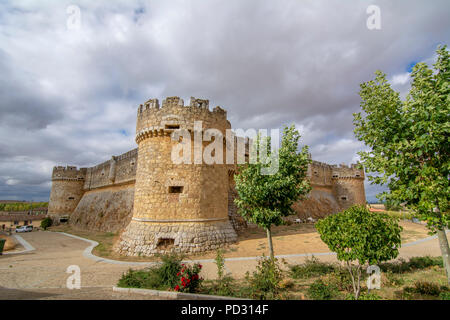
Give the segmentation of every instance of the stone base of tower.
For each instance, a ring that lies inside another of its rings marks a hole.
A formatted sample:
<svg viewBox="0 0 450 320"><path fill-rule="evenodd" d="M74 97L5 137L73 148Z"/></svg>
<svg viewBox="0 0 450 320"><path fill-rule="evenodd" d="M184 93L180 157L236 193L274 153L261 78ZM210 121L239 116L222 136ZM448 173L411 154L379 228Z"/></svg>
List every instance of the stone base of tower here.
<svg viewBox="0 0 450 320"><path fill-rule="evenodd" d="M121 255L132 256L149 256L171 252L186 253L194 253L215 250L222 247L226 244L237 242L237 235L229 221L201 222L167 223L144 222L140 221L132 220L122 234L120 239L113 249Z"/></svg>

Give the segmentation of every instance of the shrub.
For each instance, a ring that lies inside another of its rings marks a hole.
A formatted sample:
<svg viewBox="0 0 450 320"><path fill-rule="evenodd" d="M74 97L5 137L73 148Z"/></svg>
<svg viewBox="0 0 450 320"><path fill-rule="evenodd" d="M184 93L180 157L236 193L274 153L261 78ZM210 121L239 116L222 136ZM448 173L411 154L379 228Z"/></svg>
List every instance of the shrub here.
<svg viewBox="0 0 450 320"><path fill-rule="evenodd" d="M442 286L442 287L437 284L430 282L420 280L415 282L413 286L404 287L403 290L395 292L397 298L404 299L416 299L418 295L422 295L438 297L442 299L442 297L446 297L449 291L448 287Z"/></svg>
<svg viewBox="0 0 450 320"><path fill-rule="evenodd" d="M176 254L169 254L165 255L160 255L162 262L160 265L142 270L133 270L131 269L119 279L118 286L122 287L145 288L150 289L165 289L172 288L177 284L178 280L177 274L180 270L182 257Z"/></svg>
<svg viewBox="0 0 450 320"><path fill-rule="evenodd" d="M405 261L404 259L400 259L395 262L382 263L378 265L382 272L388 272L400 274L402 273L409 272L420 269L424 269L433 266L438 266L443 267L443 262L442 257L432 257L426 256L424 257L413 257L408 260L410 261Z"/></svg>
<svg viewBox="0 0 450 320"><path fill-rule="evenodd" d="M45 230L51 226L53 222L51 218L49 217L44 218L41 222L41 228Z"/></svg>
<svg viewBox="0 0 450 320"><path fill-rule="evenodd" d="M358 298L358 300L381 300L382 298L378 295L375 293L362 293ZM352 294L350 294L346 296L346 300L356 300L354 295Z"/></svg>
<svg viewBox="0 0 450 320"><path fill-rule="evenodd" d="M337 290L334 286L324 282L322 279L319 279L314 282L309 288L307 292L308 297L314 300L329 300L333 298L336 293Z"/></svg>
<svg viewBox="0 0 450 320"><path fill-rule="evenodd" d="M384 282L384 285L389 286L400 286L404 284L405 282L403 278L401 278L392 272L393 271L388 270L384 275L385 277L383 278Z"/></svg>
<svg viewBox="0 0 450 320"><path fill-rule="evenodd" d="M425 281L416 281L414 284L414 292L425 295L437 296L441 293L441 289L440 286L434 283Z"/></svg>
<svg viewBox="0 0 450 320"><path fill-rule="evenodd" d="M158 255L162 261L162 263L158 269L158 273L160 278L162 282L169 287L173 288L179 281L177 275L181 268L181 262L184 256L174 253L168 253L170 254Z"/></svg>
<svg viewBox="0 0 450 320"><path fill-rule="evenodd" d="M228 296L233 295L233 279L230 275L225 275L225 260L223 254L223 250L219 249L216 254L215 263L217 267L217 279L215 285L215 294L219 295Z"/></svg>
<svg viewBox="0 0 450 320"><path fill-rule="evenodd" d="M440 300L450 300L450 291L442 291L439 296Z"/></svg>
<svg viewBox="0 0 450 320"><path fill-rule="evenodd" d="M273 299L277 298L279 294L282 289L280 284L283 278L282 271L278 263L277 259L267 258L263 256L258 262L258 266L251 276L247 272L246 277L249 284L250 291L253 298L262 299Z"/></svg>
<svg viewBox="0 0 450 320"><path fill-rule="evenodd" d="M118 287L133 288L138 288L157 289L162 288L164 285L159 276L158 269L156 268L150 268L145 270L135 270L129 269L126 274L122 275L118 282Z"/></svg>
<svg viewBox="0 0 450 320"><path fill-rule="evenodd" d="M302 279L307 278L324 275L332 272L336 269L331 263L320 262L317 258L313 257L311 259L307 259L303 264L293 265L289 266L292 278L297 279Z"/></svg>
<svg viewBox="0 0 450 320"><path fill-rule="evenodd" d="M352 281L350 273L346 270L342 268L336 268L332 273L327 276L327 282L331 285L337 288L338 290L343 291L349 292L353 291L353 288Z"/></svg>
<svg viewBox="0 0 450 320"><path fill-rule="evenodd" d="M397 257L398 253L398 249L401 243L400 233L403 229L398 224L398 220L385 214L370 211L363 205L358 206L356 205L348 209L320 220L316 224L316 228L320 235L321 240L326 243L330 250L337 253L337 260L345 262L352 279L352 284L354 291L355 297L358 298L361 288L360 282L361 278L363 266L367 264L378 264L383 261L387 261Z"/></svg>
<svg viewBox="0 0 450 320"><path fill-rule="evenodd" d="M199 277L199 273L203 265L197 263L192 266L183 264L181 264L181 270L176 274L178 278L178 284L175 285L174 289L175 291L186 292L192 293L198 290L203 279Z"/></svg>

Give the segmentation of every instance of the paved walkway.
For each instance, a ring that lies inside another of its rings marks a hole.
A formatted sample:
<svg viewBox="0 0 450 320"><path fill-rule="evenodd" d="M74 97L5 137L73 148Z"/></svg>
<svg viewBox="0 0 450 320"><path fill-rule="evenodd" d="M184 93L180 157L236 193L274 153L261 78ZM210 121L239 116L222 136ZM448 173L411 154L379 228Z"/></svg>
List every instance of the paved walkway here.
<svg viewBox="0 0 450 320"><path fill-rule="evenodd" d="M33 232L21 235L27 244L35 249L26 253L0 256L0 299L124 299L123 294L112 293L112 286L116 285L117 281L130 267L137 268L143 268L151 263L142 263L138 265L126 262L113 262L100 258L92 257L89 252L93 245L83 240L60 233L46 232ZM424 255L439 256L440 252L438 242L436 238L431 237L405 246L400 249L400 257L405 258ZM246 270L253 270L257 263L255 256L247 258L232 258L226 260L226 269L236 277L244 277ZM71 274L65 272L70 265L79 265L81 272L81 282L82 290L70 290L66 288L66 281ZM214 278L216 274L216 267L212 260L202 260L204 267L202 273L203 278ZM284 259L289 263L299 263L305 260L307 254L285 256ZM321 261L336 261L335 255L328 253L315 254ZM145 299L151 299L148 295Z"/></svg>

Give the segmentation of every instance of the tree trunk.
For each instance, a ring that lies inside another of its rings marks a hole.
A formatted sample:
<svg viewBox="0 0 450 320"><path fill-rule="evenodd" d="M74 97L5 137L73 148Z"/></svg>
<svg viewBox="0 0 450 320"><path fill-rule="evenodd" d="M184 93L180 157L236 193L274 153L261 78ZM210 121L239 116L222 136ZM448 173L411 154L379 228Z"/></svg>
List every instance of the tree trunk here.
<svg viewBox="0 0 450 320"><path fill-rule="evenodd" d="M270 256L270 257L273 261L274 257L274 254L272 240L271 232L270 227L268 228L266 228L267 235L269 248Z"/></svg>
<svg viewBox="0 0 450 320"><path fill-rule="evenodd" d="M443 260L444 270L445 268L448 283L450 286L450 253L448 240L446 234L445 229L438 229L437 234L439 241L440 248Z"/></svg>

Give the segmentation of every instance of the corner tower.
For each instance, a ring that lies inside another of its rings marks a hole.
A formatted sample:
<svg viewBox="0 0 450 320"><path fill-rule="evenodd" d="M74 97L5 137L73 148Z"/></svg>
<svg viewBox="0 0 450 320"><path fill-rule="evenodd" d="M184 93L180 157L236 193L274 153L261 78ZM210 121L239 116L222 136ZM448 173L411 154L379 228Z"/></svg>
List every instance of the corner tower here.
<svg viewBox="0 0 450 320"><path fill-rule="evenodd" d="M115 247L120 254L132 256L143 255L150 255L172 251L177 252L199 252L218 248L227 243L236 242L237 236L228 218L228 169L226 164L206 164L203 159L194 163L194 136L202 135L204 130L212 128L219 130L225 138L225 130L231 128L224 110L219 107L209 110L209 101L192 98L189 106L184 106L183 100L178 97L168 97L163 102L161 108L157 99L151 99L138 108L136 131L136 140L139 151L136 176L133 215L131 222L125 229ZM172 160L172 148L180 142L172 139L171 133L178 129L187 130L189 134L191 146L191 163L176 164ZM202 121L201 130L194 126L194 121ZM199 142L204 146L205 142Z"/></svg>
<svg viewBox="0 0 450 320"><path fill-rule="evenodd" d="M332 166L332 182L335 196L340 206L341 210L344 210L355 204L360 204L362 205L366 203L364 184L365 175L364 174L364 170L359 168L357 164L351 164L349 168L346 164L342 164L339 166Z"/></svg>
<svg viewBox="0 0 450 320"><path fill-rule="evenodd" d="M84 192L84 186L86 174L86 168L77 169L76 167L72 166L62 167L64 166L54 166L52 174L52 186L51 190L48 210L48 214L53 215L69 215L74 211L80 200Z"/></svg>

